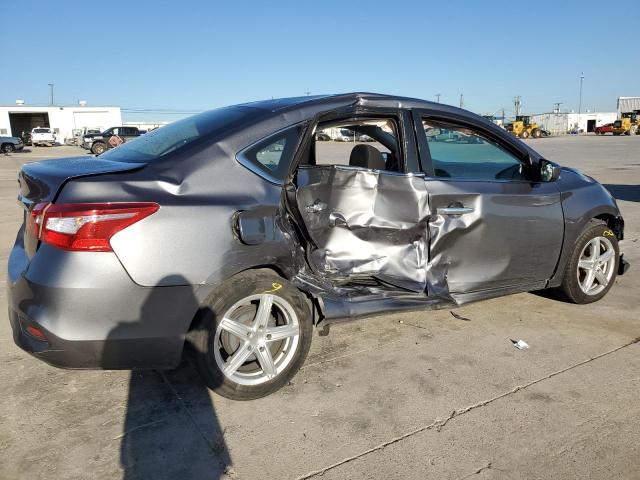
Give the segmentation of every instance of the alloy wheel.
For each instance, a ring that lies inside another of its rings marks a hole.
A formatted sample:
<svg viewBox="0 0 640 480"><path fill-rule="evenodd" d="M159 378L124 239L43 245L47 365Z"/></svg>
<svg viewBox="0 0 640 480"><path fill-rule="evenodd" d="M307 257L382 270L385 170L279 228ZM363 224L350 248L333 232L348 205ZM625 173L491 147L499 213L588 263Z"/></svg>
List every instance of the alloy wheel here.
<svg viewBox="0 0 640 480"><path fill-rule="evenodd" d="M266 293L246 297L237 302L225 313L216 330L214 340L214 355L217 366L227 378L241 385L257 385L271 380L284 371L294 358L300 337L300 325L294 309L283 297Z"/></svg>
<svg viewBox="0 0 640 480"><path fill-rule="evenodd" d="M614 248L610 240L605 237L599 236L594 238L585 245L580 255L577 269L578 283L582 291L589 296L597 295L605 289L611 280L614 272L616 261Z"/></svg>

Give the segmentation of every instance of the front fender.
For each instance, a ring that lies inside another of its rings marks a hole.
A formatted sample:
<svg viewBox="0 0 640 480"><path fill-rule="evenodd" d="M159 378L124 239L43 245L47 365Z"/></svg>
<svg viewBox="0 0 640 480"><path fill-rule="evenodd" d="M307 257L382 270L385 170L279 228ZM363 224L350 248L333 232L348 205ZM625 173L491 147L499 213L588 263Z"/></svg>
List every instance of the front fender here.
<svg viewBox="0 0 640 480"><path fill-rule="evenodd" d="M566 263L571 255L575 243L588 223L595 218L600 218L611 220L614 225L610 225L620 241L623 237L623 229L624 223L614 197L597 181L575 170L564 168L558 181L561 192L561 199L564 217L564 230L563 246L556 271L550 281L549 286L556 286L560 284Z"/></svg>

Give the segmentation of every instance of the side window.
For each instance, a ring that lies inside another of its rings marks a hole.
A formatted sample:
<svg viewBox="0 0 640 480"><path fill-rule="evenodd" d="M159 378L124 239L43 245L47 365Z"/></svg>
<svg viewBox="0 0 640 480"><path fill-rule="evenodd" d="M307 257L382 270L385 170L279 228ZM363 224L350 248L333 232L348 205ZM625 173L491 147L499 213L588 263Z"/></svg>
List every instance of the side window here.
<svg viewBox="0 0 640 480"><path fill-rule="evenodd" d="M398 140L398 131L396 121L390 118L375 118L367 117L321 123L317 125L314 141L314 147L310 153L310 157L307 163L313 165L340 165L380 170L387 170L401 172L401 153Z"/></svg>
<svg viewBox="0 0 640 480"><path fill-rule="evenodd" d="M427 120L423 120L424 129L436 177L442 177L475 180L526 180L522 163L518 158L495 143L470 129Z"/></svg>
<svg viewBox="0 0 640 480"><path fill-rule="evenodd" d="M110 132L108 133L111 135L119 135L121 134L120 130L122 130L119 128L112 128Z"/></svg>
<svg viewBox="0 0 640 480"><path fill-rule="evenodd" d="M239 162L262 177L273 182L281 182L287 174L301 134L301 127L295 126L275 134L240 152L237 156Z"/></svg>

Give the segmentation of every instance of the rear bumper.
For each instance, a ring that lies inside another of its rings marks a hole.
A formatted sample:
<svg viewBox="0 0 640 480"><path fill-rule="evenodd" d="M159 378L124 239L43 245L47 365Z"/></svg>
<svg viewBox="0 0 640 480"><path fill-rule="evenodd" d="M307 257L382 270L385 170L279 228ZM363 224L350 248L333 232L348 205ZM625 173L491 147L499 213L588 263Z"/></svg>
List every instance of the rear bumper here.
<svg viewBox="0 0 640 480"><path fill-rule="evenodd" d="M43 244L29 263L19 240L12 251L9 261L7 281L9 317L16 345L38 358L56 367L87 369L173 368L179 363L186 333L198 307L190 286L160 287L143 288L132 282L113 253L85 252L66 252ZM42 332L46 340L37 339L26 331L31 326Z"/></svg>

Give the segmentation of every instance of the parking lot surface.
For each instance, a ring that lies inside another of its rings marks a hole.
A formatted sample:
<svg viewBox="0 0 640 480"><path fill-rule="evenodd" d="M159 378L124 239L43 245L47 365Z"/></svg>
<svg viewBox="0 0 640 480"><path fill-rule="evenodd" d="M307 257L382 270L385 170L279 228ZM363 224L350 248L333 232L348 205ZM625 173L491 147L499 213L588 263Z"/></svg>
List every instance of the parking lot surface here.
<svg viewBox="0 0 640 480"><path fill-rule="evenodd" d="M621 247L632 268L600 303L578 307L536 294L520 294L465 306L455 311L467 321L453 316L448 310L383 315L333 327L328 337L315 336L306 365L287 387L267 398L249 402L234 402L209 393L187 362L175 371L65 371L39 362L14 346L6 316L0 324L0 383L4 391L0 398L0 479L277 478L416 478L502 478L639 478L640 454L640 249L640 137L571 136L529 141L546 157L595 177L616 196L626 222L626 237ZM22 218L17 202L16 174L23 162L87 153L77 147L53 147L0 156L0 257L4 266ZM510 339L524 339L530 349L515 350ZM0 293L0 310L6 312L5 276Z"/></svg>

